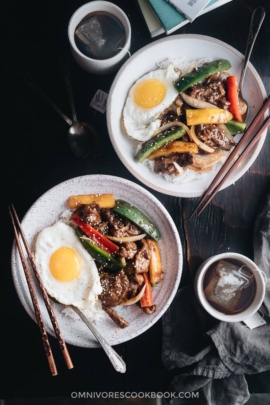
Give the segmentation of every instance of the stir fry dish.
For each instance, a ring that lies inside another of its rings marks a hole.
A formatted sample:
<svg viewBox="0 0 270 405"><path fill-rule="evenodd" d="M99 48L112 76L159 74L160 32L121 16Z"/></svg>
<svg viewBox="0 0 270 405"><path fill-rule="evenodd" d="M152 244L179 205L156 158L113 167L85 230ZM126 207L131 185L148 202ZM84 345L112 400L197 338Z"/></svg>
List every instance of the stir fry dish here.
<svg viewBox="0 0 270 405"><path fill-rule="evenodd" d="M86 311L90 317L106 312L117 325L122 328L128 326L128 322L120 316L114 308L120 306L138 305L145 314L153 314L158 307L153 300L152 290L164 277L162 267L159 243L161 236L158 229L143 212L125 200L115 200L114 194L89 194L87 195L72 195L68 200L68 208L54 224L41 230L37 236L35 247L35 256L36 264L45 288L50 296L60 303L67 305L72 305Z"/></svg>
<svg viewBox="0 0 270 405"><path fill-rule="evenodd" d="M126 306L136 304L147 314L155 313L157 306L153 301L152 290L157 284L163 280L163 275L161 259L158 243L161 236L157 227L137 208L125 200L115 200L113 194L73 196L69 197L69 206L73 211L70 218L80 242L95 261L99 274L102 291L99 295L103 308L112 319L122 328L129 325L113 308L119 305Z"/></svg>
<svg viewBox="0 0 270 405"><path fill-rule="evenodd" d="M173 69L175 74L167 74L169 68L165 69L162 76L160 72L155 77L148 74L136 82L130 91L124 110L124 123L127 134L140 142L140 146L136 153L135 160L139 163L147 161L150 167L158 174L181 177L186 168L199 173L209 172L217 162L222 163L236 144L234 137L237 134L243 133L246 127L245 116L247 105L239 96L238 78L228 72L231 67L230 61L221 59L205 63L199 67L195 67L183 76L180 71L176 79L177 69ZM133 122L137 121L138 130L128 122L128 111L133 117ZM129 105L128 100L133 98L133 110ZM170 62L170 72L174 66ZM167 96L168 103L163 103Z"/></svg>

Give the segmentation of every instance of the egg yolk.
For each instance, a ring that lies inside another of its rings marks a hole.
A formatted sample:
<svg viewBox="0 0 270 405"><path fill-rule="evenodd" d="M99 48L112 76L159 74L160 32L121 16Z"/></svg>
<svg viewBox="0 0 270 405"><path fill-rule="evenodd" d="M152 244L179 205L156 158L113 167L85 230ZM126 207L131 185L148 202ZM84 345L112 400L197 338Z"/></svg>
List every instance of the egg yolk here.
<svg viewBox="0 0 270 405"><path fill-rule="evenodd" d="M51 255L49 265L50 270L53 277L59 281L66 282L71 281L77 278L81 271L81 266L80 259L78 255L72 248L66 247L62 247L58 249Z"/></svg>
<svg viewBox="0 0 270 405"><path fill-rule="evenodd" d="M144 108L152 108L160 104L163 100L165 96L166 92L166 88L164 84L156 79L148 79L138 84L135 90L134 98L137 105Z"/></svg>

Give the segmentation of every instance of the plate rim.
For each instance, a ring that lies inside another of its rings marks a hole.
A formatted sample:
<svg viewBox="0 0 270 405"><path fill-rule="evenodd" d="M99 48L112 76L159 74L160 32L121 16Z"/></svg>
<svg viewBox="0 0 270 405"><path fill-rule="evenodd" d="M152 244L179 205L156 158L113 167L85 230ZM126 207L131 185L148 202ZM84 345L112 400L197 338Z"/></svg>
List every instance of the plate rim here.
<svg viewBox="0 0 270 405"><path fill-rule="evenodd" d="M38 204L40 199L44 197L58 187L75 180L99 177L108 180L113 179L138 190L142 192L155 203L165 216L174 234L177 245L177 269L176 280L168 300L164 306L156 316L156 319L152 322L147 323L145 327L137 333L136 331L130 334L125 338L110 345L113 346L129 341L142 334L152 327L154 324L160 320L165 312L171 304L177 292L182 277L183 267L183 250L179 232L174 221L165 206L149 191L142 186L128 179L117 176L102 174L91 174L87 175L77 176L58 183L40 195L28 209L20 222L23 228L23 222L25 219ZM28 298L24 298L23 294L20 290L20 277L24 278L24 272L18 271L17 264L17 259L18 255L16 242L14 238L11 251L11 269L13 284L20 302L26 312L37 325L37 322L31 299L27 293ZM93 346L81 345L71 340L65 336L65 342L73 346L92 349L102 347L97 343ZM55 338L55 334L46 328L47 333Z"/></svg>
<svg viewBox="0 0 270 405"><path fill-rule="evenodd" d="M107 126L110 140L115 151L118 157L131 174L143 184L148 187L163 194L183 198L193 198L200 197L203 193L200 194L195 191L190 191L184 194L181 191L177 192L173 190L167 190L162 188L146 179L137 171L132 167L122 154L120 149L113 136L113 131L110 118L112 114L112 96L115 88L122 73L133 61L137 56L160 43L169 42L176 39L197 39L212 42L226 48L241 59L244 59L244 55L234 47L221 40L214 37L198 34L178 34L156 40L151 43L146 45L135 52L124 64L120 69L115 77L108 94L106 116ZM261 150L267 134L267 130L265 130L257 144L251 157L248 162L231 181L229 179L224 183L220 189L220 191L228 187L240 179L249 169L257 158ZM247 68L252 74L257 82L264 101L267 97L266 89L263 82L254 66L249 61ZM264 116L264 119L267 115L267 111Z"/></svg>

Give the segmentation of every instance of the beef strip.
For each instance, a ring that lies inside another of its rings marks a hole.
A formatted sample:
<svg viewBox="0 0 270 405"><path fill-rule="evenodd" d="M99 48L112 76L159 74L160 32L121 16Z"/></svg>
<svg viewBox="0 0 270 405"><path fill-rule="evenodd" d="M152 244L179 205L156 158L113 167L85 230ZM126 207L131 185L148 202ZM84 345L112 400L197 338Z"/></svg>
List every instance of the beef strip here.
<svg viewBox="0 0 270 405"><path fill-rule="evenodd" d="M151 256L147 243L144 239L141 240L142 246L138 252L135 257L134 263L135 273L138 274L145 273L148 271L150 260L150 256Z"/></svg>
<svg viewBox="0 0 270 405"><path fill-rule="evenodd" d="M194 98L208 102L217 106L223 109L228 109L230 104L226 97L226 87L224 79L221 74L216 74L208 78L207 82L203 83L197 83L192 86L189 95Z"/></svg>
<svg viewBox="0 0 270 405"><path fill-rule="evenodd" d="M125 298L128 290L129 282L128 278L123 270L118 271L120 272L114 273L104 273L101 279L101 285L103 290L99 297L102 303L107 306L112 307L119 305Z"/></svg>
<svg viewBox="0 0 270 405"><path fill-rule="evenodd" d="M131 298L137 295L138 295L139 291L140 291L141 287L144 283L144 279L142 275L140 274L134 274L129 276L129 280L128 297Z"/></svg>
<svg viewBox="0 0 270 405"><path fill-rule="evenodd" d="M102 308L110 317L119 327L123 329L124 328L130 325L129 324L129 323L115 311L112 309L108 307L104 304L102 304Z"/></svg>
<svg viewBox="0 0 270 405"><path fill-rule="evenodd" d="M135 255L137 252L137 246L135 242L125 242L121 244L118 254L122 257L124 257L128 259L133 259Z"/></svg>
<svg viewBox="0 0 270 405"><path fill-rule="evenodd" d="M126 233L124 234L127 236L135 236L140 234L141 232L142 231L138 228L136 226L126 219L124 220L125 226L125 228L121 231Z"/></svg>
<svg viewBox="0 0 270 405"><path fill-rule="evenodd" d="M102 218L106 221L108 222L109 227L117 230L122 228L124 225L123 218L122 218L118 215L113 210L108 208L103 208L105 209L101 209Z"/></svg>
<svg viewBox="0 0 270 405"><path fill-rule="evenodd" d="M157 308L157 305L151 305L153 306L145 307L141 307L141 308L145 313L150 315L151 314L155 312L156 312Z"/></svg>
<svg viewBox="0 0 270 405"><path fill-rule="evenodd" d="M178 175L179 173L175 166L174 166L173 162L176 162L179 166L184 167L188 166L193 164L193 157L191 153L176 153L169 156L164 157L164 156L159 157L155 159L155 163L154 168L155 173L160 173L165 174L165 173Z"/></svg>
<svg viewBox="0 0 270 405"><path fill-rule="evenodd" d="M120 237L124 237L137 235L141 233L140 229L139 229L133 224L129 221L128 220L121 217L111 209L102 209L102 215L104 219L108 222L109 228L109 234L113 236Z"/></svg>
<svg viewBox="0 0 270 405"><path fill-rule="evenodd" d="M107 222L104 221L102 222L96 226L95 225L95 229L99 232L104 235L107 235L109 231L109 227Z"/></svg>
<svg viewBox="0 0 270 405"><path fill-rule="evenodd" d="M215 149L219 148L223 150L229 151L234 144L235 146L235 143L229 140L225 134L219 129L217 125L209 124L202 124L196 126L196 133L197 137L207 145L212 148Z"/></svg>
<svg viewBox="0 0 270 405"><path fill-rule="evenodd" d="M190 140L187 134L186 134L182 136L181 140L185 142L189 142Z"/></svg>
<svg viewBox="0 0 270 405"><path fill-rule="evenodd" d="M179 121L179 117L176 112L171 108L167 110L158 118L162 121L161 122L160 127L169 122L178 121Z"/></svg>
<svg viewBox="0 0 270 405"><path fill-rule="evenodd" d="M100 207L97 203L93 203L91 204L82 205L75 210L75 213L79 215L82 220L87 223L94 227L102 222L101 221Z"/></svg>

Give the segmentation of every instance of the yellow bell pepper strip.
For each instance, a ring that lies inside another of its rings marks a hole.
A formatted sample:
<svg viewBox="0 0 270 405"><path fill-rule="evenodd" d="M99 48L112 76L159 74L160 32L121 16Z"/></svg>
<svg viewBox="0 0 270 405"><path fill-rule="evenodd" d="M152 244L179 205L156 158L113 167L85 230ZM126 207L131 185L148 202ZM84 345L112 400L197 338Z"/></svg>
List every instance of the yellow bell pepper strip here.
<svg viewBox="0 0 270 405"><path fill-rule="evenodd" d="M187 109L186 112L186 117L187 125L189 126L193 125L206 124L216 124L225 123L233 118L233 115L227 110L213 108L215 109Z"/></svg>
<svg viewBox="0 0 270 405"><path fill-rule="evenodd" d="M115 204L114 194L99 194L101 195L93 194L86 194L84 195L73 195L69 197L68 203L68 207L71 209L77 208L82 205L86 204L90 204L94 203L98 204L101 208L113 208Z"/></svg>
<svg viewBox="0 0 270 405"><path fill-rule="evenodd" d="M143 273L144 281L145 285L146 285L144 294L142 298L140 299L140 303L141 307L148 307L153 305L152 292L152 288L149 277L146 273Z"/></svg>
<svg viewBox="0 0 270 405"><path fill-rule="evenodd" d="M149 270L149 274L150 282L153 288L156 284L157 284L163 280L164 276L162 269L162 266L160 253L158 245L156 241L149 239L148 238L147 242L149 249L151 253L150 259Z"/></svg>
<svg viewBox="0 0 270 405"><path fill-rule="evenodd" d="M243 122L239 107L239 98L238 93L239 95L239 90L236 76L229 76L226 81L227 87L227 96L228 100L230 103L229 110L233 115L234 118L238 121Z"/></svg>
<svg viewBox="0 0 270 405"><path fill-rule="evenodd" d="M193 142L175 141L176 142L172 142L165 146L151 153L147 158L151 160L157 158L155 157L163 156L175 153L199 153L199 151L198 146L194 143Z"/></svg>

